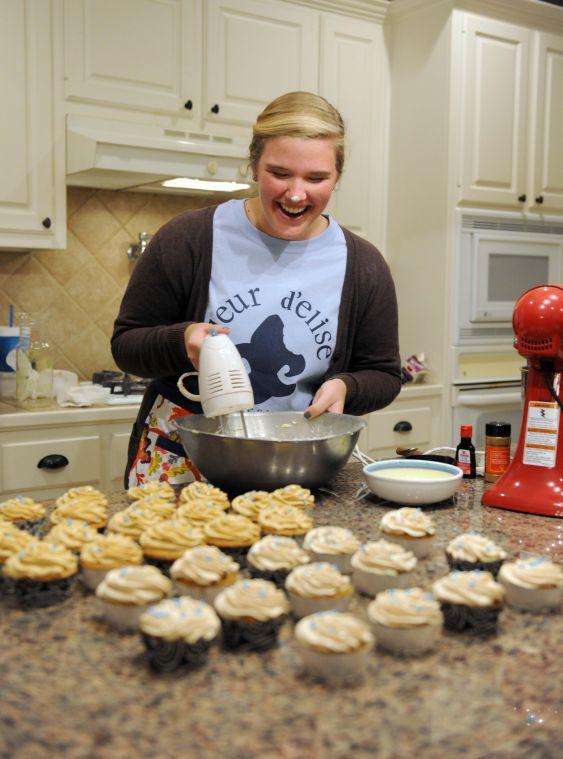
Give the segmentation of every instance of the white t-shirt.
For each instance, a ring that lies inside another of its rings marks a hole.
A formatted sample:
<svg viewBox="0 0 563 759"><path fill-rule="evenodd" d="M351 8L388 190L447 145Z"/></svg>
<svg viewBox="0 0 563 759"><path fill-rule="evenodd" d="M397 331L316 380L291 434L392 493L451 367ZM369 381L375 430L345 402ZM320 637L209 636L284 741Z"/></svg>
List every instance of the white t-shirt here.
<svg viewBox="0 0 563 759"><path fill-rule="evenodd" d="M329 225L323 233L311 239L300 241L288 241L272 237L256 229L246 217L243 200L231 200L218 207L214 215L212 269L205 320L231 328L230 336L243 358L254 390L256 411L302 410L308 406L317 387L328 368L335 344L338 322L338 315L347 257L345 238L339 225L329 216Z"/></svg>

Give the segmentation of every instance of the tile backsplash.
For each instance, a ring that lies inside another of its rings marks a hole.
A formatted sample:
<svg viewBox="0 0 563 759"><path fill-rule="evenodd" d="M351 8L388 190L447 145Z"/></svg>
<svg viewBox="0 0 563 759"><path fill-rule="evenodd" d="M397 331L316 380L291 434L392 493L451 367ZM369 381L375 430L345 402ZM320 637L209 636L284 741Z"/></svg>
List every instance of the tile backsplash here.
<svg viewBox="0 0 563 759"><path fill-rule="evenodd" d="M139 232L154 233L162 224L187 209L201 207L210 203L210 199L188 196L109 191L70 187L67 191L67 221L68 231L67 248L63 250L37 250L22 252L0 252L0 324L8 325L10 304L14 305L16 311L31 311L48 312L49 337L55 351L55 367L76 372L80 379L90 379L95 370L117 368L111 356L109 341L123 293L134 265L127 256L127 248L132 243L137 243Z"/></svg>

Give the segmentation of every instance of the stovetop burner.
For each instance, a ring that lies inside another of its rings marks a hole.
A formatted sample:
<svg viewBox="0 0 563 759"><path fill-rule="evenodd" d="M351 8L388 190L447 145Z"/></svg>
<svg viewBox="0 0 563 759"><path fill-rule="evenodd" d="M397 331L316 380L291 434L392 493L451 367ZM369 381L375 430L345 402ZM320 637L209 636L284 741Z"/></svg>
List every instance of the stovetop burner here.
<svg viewBox="0 0 563 759"><path fill-rule="evenodd" d="M151 379L133 377L125 373L114 370L103 370L92 374L92 383L99 384L110 389L111 395L142 395L149 384Z"/></svg>

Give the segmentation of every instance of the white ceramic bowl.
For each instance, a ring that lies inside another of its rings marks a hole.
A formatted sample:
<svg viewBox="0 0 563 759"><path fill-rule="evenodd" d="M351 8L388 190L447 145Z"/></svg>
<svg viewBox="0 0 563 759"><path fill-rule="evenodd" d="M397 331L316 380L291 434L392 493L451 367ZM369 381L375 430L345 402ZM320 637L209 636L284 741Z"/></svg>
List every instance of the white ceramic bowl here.
<svg viewBox="0 0 563 759"><path fill-rule="evenodd" d="M462 469L449 464L431 461L396 459L374 462L364 467L363 471L368 486L373 493L383 499L405 505L415 505L419 506L445 500L451 497L459 488L463 475ZM442 472L448 476L437 479L428 479L424 476L417 477L413 471L419 469ZM391 469L405 469L405 479L392 477L386 473ZM412 472L409 477L408 470Z"/></svg>

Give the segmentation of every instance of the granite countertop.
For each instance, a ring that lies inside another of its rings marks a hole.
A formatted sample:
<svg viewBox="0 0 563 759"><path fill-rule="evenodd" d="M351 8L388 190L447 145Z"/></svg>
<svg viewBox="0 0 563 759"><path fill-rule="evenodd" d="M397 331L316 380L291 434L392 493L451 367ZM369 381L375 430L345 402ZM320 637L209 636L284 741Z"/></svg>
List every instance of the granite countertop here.
<svg viewBox="0 0 563 759"><path fill-rule="evenodd" d="M80 588L61 606L26 612L16 609L9 597L0 604L0 756L18 759L59 755L66 757L226 757L238 759L365 757L472 757L544 759L563 755L561 713L563 643L561 614L533 615L507 608L501 613L498 636L483 640L464 634L445 633L437 652L415 659L400 659L375 649L362 685L331 689L300 674L292 639L293 623L285 623L277 649L264 653L226 653L214 646L207 666L191 673L155 675L146 666L140 637L110 631L99 615L94 595ZM463 482L455 501L427 508L437 527L437 545L431 557L420 562L418 583L427 588L448 570L442 549L457 531L475 530L491 537L513 557L525 550L563 559L563 523L559 520L481 507L482 480ZM372 496L354 501L362 477L358 464L349 464L330 486L331 493L320 491L312 514L316 525L333 524L350 527L363 540L377 538L379 518L391 507ZM363 617L369 599L355 597L351 609ZM125 493L112 496L112 509L126 506Z"/></svg>

